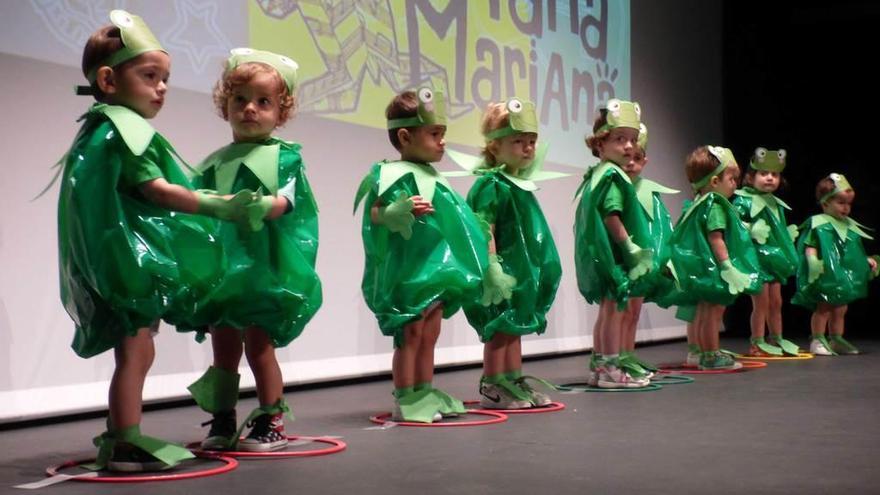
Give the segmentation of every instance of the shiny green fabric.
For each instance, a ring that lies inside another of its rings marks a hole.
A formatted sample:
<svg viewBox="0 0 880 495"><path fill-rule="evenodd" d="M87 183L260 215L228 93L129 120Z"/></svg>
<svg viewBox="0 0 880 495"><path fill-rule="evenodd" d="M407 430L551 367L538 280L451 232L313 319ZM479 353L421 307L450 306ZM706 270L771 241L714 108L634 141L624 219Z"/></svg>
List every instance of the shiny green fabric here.
<svg viewBox="0 0 880 495"><path fill-rule="evenodd" d="M202 174L193 179L194 186L200 189L214 189L221 194L233 194L244 189L276 195L292 184L292 210L275 219L265 221L265 228L255 232L244 232L231 222L221 225L220 235L229 252L243 250L248 262L227 273L221 286L214 290L191 319L200 333L205 331L204 325L242 329L254 326L265 330L274 347L284 347L301 334L305 326L318 310L322 302L322 288L315 266L318 244L318 221L317 206L307 179L298 144L272 138L260 144L247 143L231 144L210 155L199 168ZM235 169L232 183L218 184L217 177L227 175L221 171L228 166Z"/></svg>
<svg viewBox="0 0 880 495"><path fill-rule="evenodd" d="M482 292L482 275L488 265L487 242L479 221L461 197L442 181L436 181L431 199L435 212L416 218L412 228L412 238L408 240L371 221L370 210L375 203L388 204L400 194L419 195L420 191L413 173L404 173L380 193L379 187L381 171L386 162L375 163L362 183L365 198L362 226L362 237L365 254L365 267L362 282L362 290L366 303L376 316L383 335L393 336L395 348L402 346L404 326L422 318L422 313L435 302L443 302L443 318L449 318L466 303L479 300ZM432 171L431 165L413 165Z"/></svg>
<svg viewBox="0 0 880 495"><path fill-rule="evenodd" d="M95 104L84 117L84 122L65 158L58 207L58 232L61 299L66 310L77 325L72 347L80 357L91 357L114 347L124 338L162 318L172 323L182 320L198 306L201 297L217 283L230 263L215 235L219 223L205 217L170 212L145 200L136 187L122 184L121 169L144 160L153 161L169 183L190 188L190 184L173 157L171 145L134 112L123 107Z"/></svg>
<svg viewBox="0 0 880 495"><path fill-rule="evenodd" d="M483 342L489 342L497 331L511 335L542 334L547 326L546 314L554 300L561 277L561 263L550 229L534 194L519 187L508 179L499 171L491 171L479 177L470 190L467 199L468 204L478 216L496 227L494 231L496 252L501 258L504 271L518 279L511 298L495 305L483 306L477 300L464 306L464 310L468 320L475 329Z"/></svg>
<svg viewBox="0 0 880 495"><path fill-rule="evenodd" d="M819 302L835 305L844 305L856 300L867 297L868 291L867 284L870 277L870 268L861 238L855 230L847 230L845 240L841 239L831 223L825 223L817 226L813 225L821 215L815 215L800 226L797 247L799 258L797 273L797 289L792 299L792 303L814 310ZM815 245L819 259L823 261L824 273L811 284L807 283L808 278L805 251L810 238Z"/></svg>
<svg viewBox="0 0 880 495"><path fill-rule="evenodd" d="M650 233L651 243L648 247L653 248L653 264L651 272L632 283L632 296L637 297L644 297L646 302L655 302L670 292L673 288L673 279L667 271L666 266L671 254L670 245L673 229L671 216L663 201L662 196L668 189L652 181L642 178L637 178L633 183L636 194L640 199L640 207L647 217L646 219ZM650 202L641 200L641 196L645 193L650 193ZM645 210L646 205L650 207L650 214Z"/></svg>
<svg viewBox="0 0 880 495"><path fill-rule="evenodd" d="M575 244L575 264L579 290L589 303L596 303L605 298L614 300L623 308L631 294L631 283L627 276L628 268L624 264L620 249L607 231L599 209L613 183L623 194L624 206L620 214L621 221L635 244L643 248L651 248L652 242L646 218L642 211L631 182L619 167L610 162L601 162L587 172L579 189L580 195L574 228Z"/></svg>
<svg viewBox="0 0 880 495"><path fill-rule="evenodd" d="M752 217L753 195L774 196L770 193L762 194L749 187L737 192L732 202L742 220L750 224L760 219L764 220L770 228L770 234L765 244L753 243L758 255L762 278L765 283L772 282L784 283L791 276L795 273L798 261L796 250L787 229L787 225L783 206L772 198L768 198L768 203L776 206L776 215L767 206L759 211L756 216Z"/></svg>
<svg viewBox="0 0 880 495"><path fill-rule="evenodd" d="M707 221L713 205L719 205L726 216L727 227L722 234L728 251L729 259L735 268L750 277L750 284L743 293L752 294L759 292L762 286L757 256L748 231L740 220L736 211L727 199L716 193L712 192L698 198L689 207L675 226L670 243L670 261L677 279L676 291L663 301L685 306L705 302L729 306L739 295L729 294L728 285L720 276L721 268L712 251L708 237Z"/></svg>

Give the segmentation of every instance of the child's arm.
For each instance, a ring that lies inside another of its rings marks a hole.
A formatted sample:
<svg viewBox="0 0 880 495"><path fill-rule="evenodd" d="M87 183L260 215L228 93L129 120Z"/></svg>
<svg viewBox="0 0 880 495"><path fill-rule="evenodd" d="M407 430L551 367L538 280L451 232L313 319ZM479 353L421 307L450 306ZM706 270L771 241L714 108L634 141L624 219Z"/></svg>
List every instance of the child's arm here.
<svg viewBox="0 0 880 495"><path fill-rule="evenodd" d="M196 213L214 217L219 219L247 224L251 230L259 230L262 226L262 219L267 216L264 211L269 209L269 202L271 201L271 208L268 218L274 218L283 214L287 207L287 200L282 197L264 197L258 201L254 200L252 191L242 191L235 195L219 196L191 190L179 185L169 183L162 177L139 183L138 189L147 200L156 205L169 210L187 213Z"/></svg>

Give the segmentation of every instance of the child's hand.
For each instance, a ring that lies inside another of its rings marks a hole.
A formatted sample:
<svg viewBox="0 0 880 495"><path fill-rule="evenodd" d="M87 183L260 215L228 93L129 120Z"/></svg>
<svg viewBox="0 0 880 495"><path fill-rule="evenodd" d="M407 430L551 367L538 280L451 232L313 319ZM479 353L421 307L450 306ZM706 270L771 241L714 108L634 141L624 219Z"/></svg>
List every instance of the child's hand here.
<svg viewBox="0 0 880 495"><path fill-rule="evenodd" d="M651 249L643 249L637 245L628 237L618 245L622 248L621 249L624 261L629 268L628 277L631 280L635 280L649 272L653 265L653 253Z"/></svg>
<svg viewBox="0 0 880 495"><path fill-rule="evenodd" d="M868 262L871 269L871 279L876 278L880 272L880 263L878 263L878 259L880 259L880 255L875 255L868 257Z"/></svg>
<svg viewBox="0 0 880 495"><path fill-rule="evenodd" d="M433 213L435 211L433 207L431 202L424 200L420 195L415 195L410 197L413 203L412 214L417 217L427 214Z"/></svg>
<svg viewBox="0 0 880 495"><path fill-rule="evenodd" d="M504 273L501 263L501 258L495 254L490 254L489 259L489 265L484 275L483 282L483 294L481 300L482 306L487 306L500 303L504 300L510 299L517 282L516 278L508 274Z"/></svg>
<svg viewBox="0 0 880 495"><path fill-rule="evenodd" d="M770 227L763 219L759 219L752 223L750 228L750 232L751 236L757 243L762 245L766 243L770 232Z"/></svg>
<svg viewBox="0 0 880 495"><path fill-rule="evenodd" d="M239 223L239 226L253 232L260 231L264 225L264 220L272 209L274 205L274 197L270 195L265 197L260 190L252 195L252 201L245 205L245 214Z"/></svg>
<svg viewBox="0 0 880 495"><path fill-rule="evenodd" d="M412 212L414 205L413 199L409 198L405 194L401 194L395 201L378 209L376 217L377 223L384 225L392 232L399 233L405 240L409 240L412 235L412 228L415 218Z"/></svg>
<svg viewBox="0 0 880 495"><path fill-rule="evenodd" d="M820 277L824 272L824 263L813 253L808 253L806 257L808 272L808 284L812 283Z"/></svg>
<svg viewBox="0 0 880 495"><path fill-rule="evenodd" d="M740 271L732 265L731 261L728 259L721 262L721 277L728 285L728 290L730 294L738 294L744 291L750 284L750 277Z"/></svg>
<svg viewBox="0 0 880 495"><path fill-rule="evenodd" d="M198 191L195 193L198 201L198 208L197 213L227 221L238 222L246 217L246 206L254 201L254 192L249 190L243 190L228 199L217 195L214 191Z"/></svg>
<svg viewBox="0 0 880 495"><path fill-rule="evenodd" d="M798 236L798 228L795 224L790 224L787 226L787 230L792 242L795 242Z"/></svg>

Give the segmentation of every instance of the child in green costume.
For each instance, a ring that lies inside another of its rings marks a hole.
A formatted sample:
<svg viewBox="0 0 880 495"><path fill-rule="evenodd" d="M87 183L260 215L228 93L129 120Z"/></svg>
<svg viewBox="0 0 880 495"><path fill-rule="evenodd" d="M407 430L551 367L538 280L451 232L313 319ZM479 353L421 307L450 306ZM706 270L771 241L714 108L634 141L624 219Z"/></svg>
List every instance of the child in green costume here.
<svg viewBox="0 0 880 495"><path fill-rule="evenodd" d="M317 207L306 177L299 145L273 137L272 133L293 115L298 64L287 57L269 52L247 48L232 49L223 74L214 89L214 101L219 114L231 125L233 142L209 155L199 167L200 175L194 178L194 186L215 190L222 194L234 194L241 190L259 190L268 193L262 199L269 211L265 228L257 232L241 231L230 225L221 231L224 241L239 247L248 255L249 263L229 273L197 316L210 326L214 360L213 365L190 389L198 404L213 415L210 432L202 444L203 449L231 449L259 452L283 449L289 443L284 430L283 413L290 411L283 398L283 380L274 347L284 347L297 337L322 304L321 283L315 271L318 237ZM237 429L235 405L238 397L238 368L243 352L254 374L259 405ZM238 441L240 430L247 426L252 427L245 439Z"/></svg>
<svg viewBox="0 0 880 495"><path fill-rule="evenodd" d="M499 292L493 300L491 291L486 290L479 304L467 304L464 309L469 321L477 331L484 346L484 372L480 383L481 407L493 409L522 409L551 404L550 396L532 388L522 374L521 335L544 333L547 324L546 314L553 302L561 277L561 264L550 229L533 192L537 189L534 181L549 177L542 169L543 153L536 156L538 123L533 103L513 98L506 102L490 103L483 117L481 131L486 140L481 166L475 172L480 176L469 191L467 201L477 216L489 224L488 250L489 266L485 280L496 279Z"/></svg>
<svg viewBox="0 0 880 495"><path fill-rule="evenodd" d="M864 227L850 217L851 206L855 196L853 188L842 174L832 173L817 184L816 197L824 213L810 218L800 226L797 248L800 258L797 273L797 290L791 302L812 310L811 327L812 334L810 352L817 355L858 354L858 349L843 338L845 314L849 303L867 296L867 281L878 274L877 256L867 257L861 239L873 239L865 232ZM825 338L826 328L830 334L830 338Z"/></svg>
<svg viewBox="0 0 880 495"><path fill-rule="evenodd" d="M174 157L177 152L146 122L160 111L164 103L171 60L142 19L121 10L110 12L111 23L92 34L84 48L82 69L90 85L78 88L78 93L92 95L97 101L82 118L84 122L64 160L58 215L62 302L77 325L73 348L81 357L90 357L114 348L116 367L110 383L108 430L94 441L100 448L93 468L126 471L154 470L172 466L193 455L181 447L140 434L142 390L155 353L152 337L161 318L176 323L200 303L200 297L222 277L226 256L214 236L218 224L206 218L178 213L200 213L238 222L244 228L258 228L262 223L259 201L250 190L229 199L193 191Z"/></svg>
<svg viewBox="0 0 880 495"><path fill-rule="evenodd" d="M649 377L637 371L625 369L620 361L621 342L624 317L634 281L647 274L653 267L650 231L630 179L622 170L632 159L639 135L641 110L638 103L611 99L593 124L593 135L587 138L587 145L601 161L588 170L578 191L580 197L576 213L575 228L575 258L579 290L589 303L600 302L600 309L593 333L594 347L589 366L588 382L593 386L605 388L640 388L649 385Z"/></svg>
<svg viewBox="0 0 880 495"><path fill-rule="evenodd" d="M430 164L440 160L444 154L446 122L443 94L422 87L418 92L407 91L396 96L385 110L390 141L400 153L400 161L375 163L363 180L355 198L355 210L366 197L362 227L365 261L362 289L367 305L375 314L382 333L394 337L393 380L395 389L392 420L430 422L466 412L461 401L432 386L434 367L434 347L440 331L441 318L451 317L464 303L480 299L483 277L488 265L485 235L479 222L465 202Z"/></svg>
<svg viewBox="0 0 880 495"><path fill-rule="evenodd" d="M751 315L751 333L749 355L759 357L790 355L796 356L799 350L796 344L782 337L782 306L781 285L795 273L798 259L793 241L797 233L796 225L786 225L785 210L791 208L774 195L782 180L781 174L786 165L786 150L769 150L759 147L754 152L743 180L745 187L736 191L733 203L741 218L748 226L758 255L763 283L761 292L751 296L753 308ZM767 326L770 330L769 343L764 337Z"/></svg>
<svg viewBox="0 0 880 495"><path fill-rule="evenodd" d="M742 367L732 357L720 351L719 332L725 308L741 293L753 294L759 291L762 283L756 253L748 231L728 199L736 190L739 169L731 151L726 148L714 146L702 146L691 153L686 160L685 171L697 195L675 226L671 241L670 267L676 279L676 290L672 298L677 304L686 308L694 307L691 317L697 345L701 351L699 367L705 370L732 369Z"/></svg>
<svg viewBox="0 0 880 495"><path fill-rule="evenodd" d="M648 131L645 125L641 124L638 140L630 161L622 168L632 182L642 212L645 216L649 228L653 253L653 264L651 273L639 278L633 285L632 296L629 300L626 314L622 325L623 329L620 360L625 369L634 370L637 374L651 376L658 371L656 367L638 358L635 353L636 330L640 316L642 304L646 301L655 302L672 289L672 279L665 274L665 266L669 259L669 243L672 233L672 223L670 214L662 199L661 194L677 194L677 190L671 189L651 180L643 178L641 174L648 161L647 157Z"/></svg>

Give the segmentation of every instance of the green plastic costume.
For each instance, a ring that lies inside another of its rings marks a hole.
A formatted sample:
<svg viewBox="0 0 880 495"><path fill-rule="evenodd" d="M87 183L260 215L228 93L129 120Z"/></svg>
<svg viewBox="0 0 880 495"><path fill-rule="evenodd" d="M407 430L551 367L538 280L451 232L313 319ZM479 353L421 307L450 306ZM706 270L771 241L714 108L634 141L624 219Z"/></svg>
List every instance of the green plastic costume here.
<svg viewBox="0 0 880 495"><path fill-rule="evenodd" d="M496 252L501 258L504 271L514 276L517 282L511 298L494 305L470 304L464 307L468 320L477 331L482 342L489 342L497 331L511 335L542 334L546 327L546 314L553 302L561 277L561 262L549 227L533 192L520 187L498 168L484 173L470 189L467 202L476 214L490 224L495 224L494 233Z"/></svg>
<svg viewBox="0 0 880 495"><path fill-rule="evenodd" d="M810 218L800 226L797 247L799 258L797 273L797 290L792 300L793 303L814 310L820 301L835 306L844 305L867 296L867 283L871 276L871 272L861 238L872 239L865 231L863 226L850 218L838 219L826 214L819 214ZM813 282L809 282L809 273L808 262L805 251L808 246L816 249L823 268L822 273Z"/></svg>
<svg viewBox="0 0 880 495"><path fill-rule="evenodd" d="M722 278L723 266L716 259L709 243L709 236L714 222L720 218L726 225L723 231L723 238L727 248L730 262L736 270L747 276L747 281L741 293L752 294L759 292L762 285L757 257L749 232L728 200L718 193L710 192L696 198L675 226L670 243L671 250L670 261L671 269L676 278L676 291L667 300L681 306L688 306L703 302L724 305L730 305L740 293L732 294L727 282Z"/></svg>
<svg viewBox="0 0 880 495"><path fill-rule="evenodd" d="M638 177L633 182L635 193L643 213L647 216L647 223L651 240L649 247L653 250L653 267L649 273L633 282L632 291L633 296L643 296L647 302L655 302L670 292L673 287L673 278L664 272L670 257L670 242L673 230L671 216L662 199L662 194L677 194L679 191L664 186L648 179Z"/></svg>
<svg viewBox="0 0 880 495"><path fill-rule="evenodd" d="M193 185L200 189L211 189L222 195L233 194L242 190L261 190L270 195L286 197L292 208L282 216L265 222L266 227L256 232L245 231L229 223L221 225L220 236L230 252L241 250L250 263L226 274L221 286L216 289L193 317L191 321L217 327L230 327L242 330L254 326L265 330L274 347L284 347L297 337L322 304L321 283L315 269L318 241L318 221L317 206L307 179L298 144L273 138L260 143L233 143L212 153L197 168L202 174L193 178ZM197 328L200 341L206 328Z"/></svg>
<svg viewBox="0 0 880 495"><path fill-rule="evenodd" d="M757 222L761 221L769 227L769 234L764 243L754 242L754 246L758 253L762 279L764 283L775 282L783 283L795 273L798 260L794 244L787 226L784 210L791 209L788 205L771 193L762 193L751 187L746 187L736 191L733 203L741 219L749 225L753 225Z"/></svg>
<svg viewBox="0 0 880 495"><path fill-rule="evenodd" d="M65 158L58 211L61 296L66 310L77 325L72 347L80 357L91 357L114 347L126 336L133 336L139 328L147 327L160 319L175 323L185 320L201 303L205 295L218 284L223 274L240 260L228 256L216 237L219 223L209 218L170 212L144 199L136 188L140 183L158 178L186 188L192 187L172 155L174 151L170 144L139 115L126 107L96 103L82 118L84 122Z"/></svg>
<svg viewBox="0 0 880 495"><path fill-rule="evenodd" d="M355 212L361 200L365 200L362 233L365 255L365 269L361 287L367 304L375 314L383 334L394 338L395 348L403 345L404 326L423 317L423 312L435 303L443 303L443 318L449 318L466 302L480 300L483 273L488 263L485 234L480 222L464 201L432 166L403 161L375 163L363 180L355 200ZM387 205L415 194L431 202L435 211L415 219L411 225L411 237L407 237L371 220L371 207L376 204Z"/></svg>

